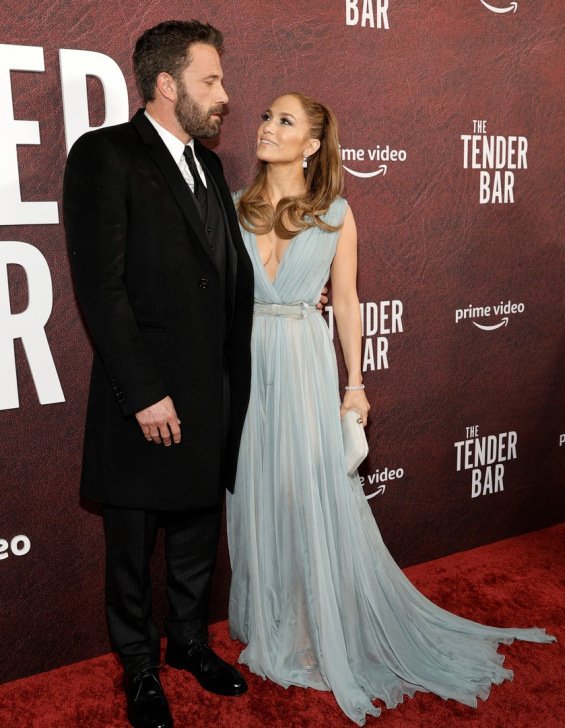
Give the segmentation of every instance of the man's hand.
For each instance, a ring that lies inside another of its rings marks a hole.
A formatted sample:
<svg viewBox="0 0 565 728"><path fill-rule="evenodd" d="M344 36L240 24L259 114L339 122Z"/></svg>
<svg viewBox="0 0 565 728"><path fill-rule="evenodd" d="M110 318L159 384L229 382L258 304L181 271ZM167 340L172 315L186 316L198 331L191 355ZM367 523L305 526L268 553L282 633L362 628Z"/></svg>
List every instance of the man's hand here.
<svg viewBox="0 0 565 728"><path fill-rule="evenodd" d="M320 299L316 306L316 308L322 311L329 300L327 295L328 291L328 287L324 287L321 292Z"/></svg>
<svg viewBox="0 0 565 728"><path fill-rule="evenodd" d="M181 439L180 421L177 416L171 397L168 396L158 402L136 413L135 416L147 441L157 444L163 443L166 447L170 446L173 442L176 444L180 443Z"/></svg>

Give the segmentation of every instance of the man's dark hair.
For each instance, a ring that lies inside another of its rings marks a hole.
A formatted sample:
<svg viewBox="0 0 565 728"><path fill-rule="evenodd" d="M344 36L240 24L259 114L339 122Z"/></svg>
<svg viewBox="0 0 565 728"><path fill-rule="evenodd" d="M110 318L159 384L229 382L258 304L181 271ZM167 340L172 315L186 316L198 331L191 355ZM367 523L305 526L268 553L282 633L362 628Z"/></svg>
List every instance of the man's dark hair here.
<svg viewBox="0 0 565 728"><path fill-rule="evenodd" d="M137 41L135 47L133 55L133 63L137 84L144 103L153 100L155 96L155 86L158 73L167 72L176 80L190 62L190 46L195 43L205 43L213 46L221 54L223 43L223 37L221 32L209 24L203 24L196 20L186 21L178 21L173 20L163 22L145 31Z"/></svg>

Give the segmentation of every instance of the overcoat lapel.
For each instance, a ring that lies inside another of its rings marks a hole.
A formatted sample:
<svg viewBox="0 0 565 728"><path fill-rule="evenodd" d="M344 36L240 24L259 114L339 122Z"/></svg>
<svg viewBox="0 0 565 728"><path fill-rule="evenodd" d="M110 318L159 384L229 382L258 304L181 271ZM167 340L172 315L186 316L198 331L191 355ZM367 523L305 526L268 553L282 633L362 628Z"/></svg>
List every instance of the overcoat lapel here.
<svg viewBox="0 0 565 728"><path fill-rule="evenodd" d="M170 189L173 196L181 209L188 224L194 233L204 252L216 268L216 262L209 249L203 223L195 202L192 198L189 188L178 167L156 130L145 116L144 110L140 109L131 120L146 146L148 153L158 168Z"/></svg>

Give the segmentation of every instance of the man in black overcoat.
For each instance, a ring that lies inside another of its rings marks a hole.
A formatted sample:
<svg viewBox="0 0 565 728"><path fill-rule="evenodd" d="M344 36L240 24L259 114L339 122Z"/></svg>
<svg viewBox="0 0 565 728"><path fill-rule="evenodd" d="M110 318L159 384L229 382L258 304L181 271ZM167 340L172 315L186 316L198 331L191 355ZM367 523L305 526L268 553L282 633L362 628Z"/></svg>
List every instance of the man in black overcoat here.
<svg viewBox="0 0 565 728"><path fill-rule="evenodd" d="M253 300L252 268L240 235L236 216L219 158L196 139L217 135L227 97L222 84L220 58L222 35L210 25L192 22L168 21L145 32L135 45L134 68L145 106L129 123L88 132L75 143L69 155L64 182L64 216L76 292L95 348L86 424L81 496L102 504L106 546L106 605L110 636L123 664L130 722L135 726L172 727L171 715L159 680L159 632L151 619L151 589L148 566L159 526L165 528L168 606L166 663L191 672L208 691L234 696L247 690L242 675L216 655L207 644L207 603L217 543L223 487L233 489L239 444L250 388L250 340Z"/></svg>

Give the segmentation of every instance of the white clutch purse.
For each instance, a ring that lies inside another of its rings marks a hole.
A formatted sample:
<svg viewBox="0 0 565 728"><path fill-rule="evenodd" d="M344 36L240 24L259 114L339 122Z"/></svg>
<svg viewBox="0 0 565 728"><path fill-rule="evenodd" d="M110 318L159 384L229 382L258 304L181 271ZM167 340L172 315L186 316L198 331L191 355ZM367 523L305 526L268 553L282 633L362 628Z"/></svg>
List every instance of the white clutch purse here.
<svg viewBox="0 0 565 728"><path fill-rule="evenodd" d="M345 455L346 464L348 475L353 475L356 470L366 457L368 453L368 445L363 425L358 422L359 413L354 410L349 410L341 419L341 424Z"/></svg>

